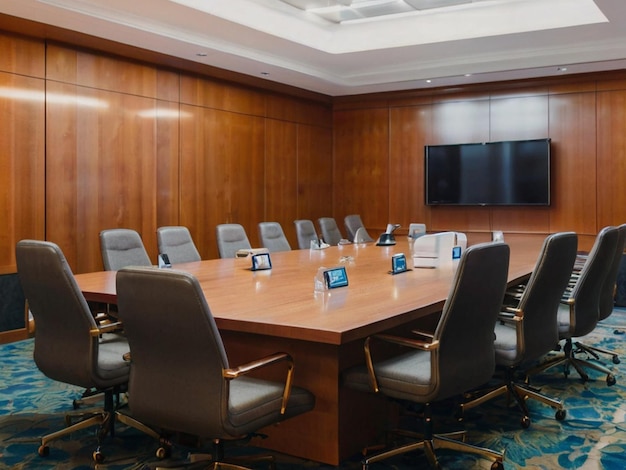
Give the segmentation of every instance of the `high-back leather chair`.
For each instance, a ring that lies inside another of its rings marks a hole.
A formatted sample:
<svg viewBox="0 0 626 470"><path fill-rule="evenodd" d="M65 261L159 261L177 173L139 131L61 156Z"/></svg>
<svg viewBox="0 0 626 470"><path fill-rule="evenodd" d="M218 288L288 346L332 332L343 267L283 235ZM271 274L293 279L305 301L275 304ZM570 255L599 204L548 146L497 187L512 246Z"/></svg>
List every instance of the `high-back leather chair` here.
<svg viewBox="0 0 626 470"><path fill-rule="evenodd" d="M599 306L602 288L610 265L615 255L618 239L618 228L613 226L603 228L596 237L594 244L582 269L571 277L559 307L558 317L559 339L564 342L563 350L564 354L551 359L529 371L530 376L560 364L564 364L564 374L568 377L571 365L585 382L589 378L584 369L589 368L606 374L607 385L613 385L616 381L612 371L600 364L576 357L576 350L574 346L578 344L575 339L586 335L593 331L599 321Z"/></svg>
<svg viewBox="0 0 626 470"><path fill-rule="evenodd" d="M331 217L323 217L318 219L318 223L320 230L321 235L324 242L332 246L336 246L343 238L341 233L338 227L335 219Z"/></svg>
<svg viewBox="0 0 626 470"><path fill-rule="evenodd" d="M180 263L200 261L201 257L191 236L189 229L183 226L166 226L157 228L157 242L159 253L166 253L171 263Z"/></svg>
<svg viewBox="0 0 626 470"><path fill-rule="evenodd" d="M369 234L362 221L360 215L356 214L352 214L345 217L344 222L347 234L349 240L355 243L364 243L373 242L374 240Z"/></svg>
<svg viewBox="0 0 626 470"><path fill-rule="evenodd" d="M292 385L293 361L287 353L276 353L235 368L230 363L219 331L198 281L193 275L175 269L141 268L132 267L119 271L116 279L119 314L124 323L132 360L129 388L129 408L133 417L155 428L211 439L217 447L212 455L215 460L221 460L222 443L227 440L241 439L267 426L311 410L314 405L314 396L306 390ZM273 381L251 377L247 374L268 367L285 380Z"/></svg>
<svg viewBox="0 0 626 470"><path fill-rule="evenodd" d="M243 249L251 249L251 245L244 228L239 224L221 224L216 226L216 236L219 254L220 258L234 258L238 250Z"/></svg>
<svg viewBox="0 0 626 470"><path fill-rule="evenodd" d="M294 221L294 226L295 226L299 249L309 249L311 240L318 242L318 236L315 229L314 225L312 221L307 219L299 219Z"/></svg>
<svg viewBox="0 0 626 470"><path fill-rule="evenodd" d="M141 237L137 231L129 229L120 228L116 229L110 229L101 231L99 236L104 270L111 271L116 271L124 267L132 265L143 266L151 266L152 263L143 244Z"/></svg>
<svg viewBox="0 0 626 470"><path fill-rule="evenodd" d="M626 240L626 224L623 224L618 227L618 238L614 256L610 262L605 279L602 285L599 301L599 321L606 320L612 313L615 306L615 299L616 285L619 268L624 252ZM600 359L599 353L609 356L614 364L620 364L620 359L616 352L607 349L578 342L576 342L577 348L585 351L598 360Z"/></svg>
<svg viewBox="0 0 626 470"><path fill-rule="evenodd" d="M439 468L434 448L445 448L474 453L493 460L496 468L502 468L502 453L479 447L433 432L429 403L453 397L485 384L490 380L495 371L494 334L495 323L500 310L507 282L510 248L504 243L486 243L469 247L461 258L438 324L433 334L416 332L416 337L403 337L387 334L381 334L369 337L365 343L365 365L356 366L346 371L343 378L346 386L359 390L380 393L398 400L424 404L424 439L366 458L363 462L364 470L371 464L392 456L419 449L424 450L432 467ZM390 357L389 344L384 349L379 347L381 342L402 346L410 349ZM464 433L452 433L458 439ZM383 350L388 353L378 353Z"/></svg>
<svg viewBox="0 0 626 470"><path fill-rule="evenodd" d="M124 336L118 333L120 324L110 323L105 327L97 323L86 301L60 248L52 242L32 240L21 240L16 247L16 259L19 278L35 322L34 361L40 371L53 380L104 393L104 408L59 431L42 437L38 451L41 456L49 455L49 442L91 426L99 426L98 447L92 456L97 463L105 458L100 448L101 440L111 431L115 418L116 397L125 390L129 377L129 365L122 357L130 349Z"/></svg>
<svg viewBox="0 0 626 470"><path fill-rule="evenodd" d="M528 398L535 399L556 409L556 418L560 420L565 418L566 413L560 401L542 394L526 382L516 380L523 366L539 359L552 351L559 340L557 321L557 314L561 298L567 286L577 253L577 235L573 232L564 232L550 235L545 239L531 276L519 293L516 289L511 296L505 296L505 304L495 328L495 345L496 364L505 370L505 379L502 384L462 405L462 410L470 409L486 401L504 394L514 399L522 413L521 425L526 428L530 425L530 418L527 402Z"/></svg>
<svg viewBox="0 0 626 470"><path fill-rule="evenodd" d="M290 251L291 247L287 239L281 226L278 222L261 222L258 226L259 238L263 247L268 249L271 252Z"/></svg>

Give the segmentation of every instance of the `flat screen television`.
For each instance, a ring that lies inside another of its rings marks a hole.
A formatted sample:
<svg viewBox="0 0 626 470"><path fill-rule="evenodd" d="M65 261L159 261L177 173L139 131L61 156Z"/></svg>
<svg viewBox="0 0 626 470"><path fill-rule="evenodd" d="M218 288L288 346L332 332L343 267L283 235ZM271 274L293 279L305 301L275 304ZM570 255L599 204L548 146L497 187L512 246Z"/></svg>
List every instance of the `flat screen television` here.
<svg viewBox="0 0 626 470"><path fill-rule="evenodd" d="M425 200L427 205L530 206L550 206L550 170L551 154L549 137L544 139L444 145L425 145Z"/></svg>

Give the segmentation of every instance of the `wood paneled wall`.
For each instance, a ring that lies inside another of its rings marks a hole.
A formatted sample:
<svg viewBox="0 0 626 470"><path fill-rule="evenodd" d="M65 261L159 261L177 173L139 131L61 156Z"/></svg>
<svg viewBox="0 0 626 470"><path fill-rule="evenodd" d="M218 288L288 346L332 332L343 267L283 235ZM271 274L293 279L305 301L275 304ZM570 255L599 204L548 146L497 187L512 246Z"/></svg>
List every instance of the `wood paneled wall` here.
<svg viewBox="0 0 626 470"><path fill-rule="evenodd" d="M188 225L203 258L218 257L214 230L218 223L234 222L243 224L253 245L258 246L257 223L267 220L280 221L292 245L297 246L293 221L298 218L315 218L332 213L332 100L310 100L227 82L47 41L0 33L0 176L3 229L0 238L0 272L15 272L14 244L21 238L47 239L59 244L75 273L102 270L98 233L105 228L124 227L138 230L152 259L157 263L156 228L165 225Z"/></svg>
<svg viewBox="0 0 626 470"><path fill-rule="evenodd" d="M228 221L243 224L253 244L258 246L257 223L272 219L282 224L293 247L297 246L293 223L294 219L333 215L341 223L345 215L358 212L375 236L389 223L425 222L431 231L454 230L486 235L491 231L543 233L573 229L581 235L583 248L589 247L600 227L626 221L626 73L598 74L551 80L470 86L455 90L414 91L335 98L281 93L240 82L229 82L189 72L11 33L0 33L0 206L4 229L0 238L0 273L15 272L14 245L21 238L49 239L61 245L76 273L101 269L98 234L104 228L127 227L139 230L152 258L156 260L156 227L164 225L188 225L204 259L216 257L215 226ZM553 140L553 204L546 208L460 208L424 206L423 190L423 146L429 144L551 137Z"/></svg>
<svg viewBox="0 0 626 470"><path fill-rule="evenodd" d="M335 217L339 220L353 212L359 212L367 227L375 233L382 231L388 222L401 224L406 229L411 222L425 222L429 231L455 230L484 237L493 230L547 234L558 231L572 230L580 233L580 249L589 249L600 227L626 223L626 78L609 79L599 75L587 75L530 87L531 81L515 84L494 84L487 90L482 87L467 87L463 92L442 90L366 95L355 97L335 98L334 125ZM424 145L542 138L552 138L552 203L550 207L523 208L453 207L425 206L423 185Z"/></svg>

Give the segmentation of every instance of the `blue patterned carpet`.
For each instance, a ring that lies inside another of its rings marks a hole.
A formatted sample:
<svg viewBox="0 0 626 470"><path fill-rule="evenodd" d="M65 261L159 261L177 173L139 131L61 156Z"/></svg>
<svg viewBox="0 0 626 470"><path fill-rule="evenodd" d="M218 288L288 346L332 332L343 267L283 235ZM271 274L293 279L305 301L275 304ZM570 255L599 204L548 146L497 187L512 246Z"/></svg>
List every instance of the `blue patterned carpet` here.
<svg viewBox="0 0 626 470"><path fill-rule="evenodd" d="M615 334L616 328L626 329L626 309L616 309L614 313L583 342L600 345L620 352L623 363L613 366L617 380L617 385L607 387L604 376L590 371L591 380L583 384L574 372L566 380L557 368L534 378L533 384L541 387L543 392L562 399L567 411L566 421L556 421L552 409L536 402L529 402L532 424L529 429L521 429L520 416L516 408L509 409L505 398L492 401L470 411L465 422L469 442L498 450L506 450L505 469L547 469L622 470L626 467L626 335ZM141 469L156 465L154 441L135 430L119 425L114 438L108 438L102 448L107 458L103 464L96 464L91 460L96 441L93 430L78 431L72 436L51 443L49 457L37 456L38 437L47 432L64 427L64 412L71 410L71 400L79 397L82 390L46 379L37 369L32 359L32 339L0 346L0 469ZM470 469L489 468L489 462L454 453L442 453L440 461L445 469ZM429 468L423 454L417 453L370 466L372 470ZM328 466L277 455L277 469L328 469ZM341 469L361 468L359 455L341 465ZM188 449L178 447L174 457L183 459Z"/></svg>

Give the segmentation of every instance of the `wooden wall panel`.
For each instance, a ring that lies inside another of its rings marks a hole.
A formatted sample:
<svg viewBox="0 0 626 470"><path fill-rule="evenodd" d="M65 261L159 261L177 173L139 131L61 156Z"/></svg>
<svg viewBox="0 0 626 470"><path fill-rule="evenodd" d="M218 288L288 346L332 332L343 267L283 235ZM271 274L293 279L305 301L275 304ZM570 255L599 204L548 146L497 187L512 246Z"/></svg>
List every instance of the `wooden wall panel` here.
<svg viewBox="0 0 626 470"><path fill-rule="evenodd" d="M181 103L258 116L265 116L265 95L259 92L234 85L211 80L204 77L181 75L181 90L180 95Z"/></svg>
<svg viewBox="0 0 626 470"><path fill-rule="evenodd" d="M433 123L432 132L433 140L428 144L446 144L480 142L490 141L490 103L488 99L475 99L471 96L464 101L444 101L433 105ZM432 231L439 231L452 230L464 232L473 231L490 231L490 214L489 208L475 207L458 207L432 206L429 211L430 215L427 230Z"/></svg>
<svg viewBox="0 0 626 470"><path fill-rule="evenodd" d="M157 226L180 225L180 209L179 186L180 177L179 160L180 137L179 132L180 122L191 117L180 112L180 106L178 102L162 101L157 101L155 110L156 114L156 141L157 175L156 184Z"/></svg>
<svg viewBox="0 0 626 470"><path fill-rule="evenodd" d="M429 214L425 205L423 188L424 174L424 147L427 142L432 142L432 105L390 108L389 205L389 222L402 224L399 233L408 233L409 223L428 223Z"/></svg>
<svg viewBox="0 0 626 470"><path fill-rule="evenodd" d="M300 100L286 96L268 95L266 98L266 117L297 123L326 127L331 129L332 123L331 105L317 102Z"/></svg>
<svg viewBox="0 0 626 470"><path fill-rule="evenodd" d="M264 221L271 221L280 223L292 247L297 247L297 240L293 226L293 222L297 217L297 194L298 180L297 176L298 156L297 151L298 127L296 123L266 119L265 157L265 204Z"/></svg>
<svg viewBox="0 0 626 470"><path fill-rule="evenodd" d="M334 171L334 207L333 214L344 236L343 219L348 214L360 214L366 228L386 226L389 221L389 109L378 109L348 110L335 112L333 128L335 137Z"/></svg>
<svg viewBox="0 0 626 470"><path fill-rule="evenodd" d="M45 70L45 47L43 42L36 40L4 33L0 31L0 71L8 72L38 78L44 78Z"/></svg>
<svg viewBox="0 0 626 470"><path fill-rule="evenodd" d="M256 227L264 215L264 122L263 118L192 106L181 106L181 111L190 118L181 120L180 187L181 209L180 219L182 224L188 226L203 258L218 258L214 227L223 223L239 223L243 225L253 246L259 246Z"/></svg>
<svg viewBox="0 0 626 470"><path fill-rule="evenodd" d="M83 272L102 268L98 234L102 229L123 227L137 230L142 236L148 253L156 264L156 153L155 116L145 116L145 111L157 108L154 99L49 82L47 95L46 170L46 238L59 244L75 271Z"/></svg>
<svg viewBox="0 0 626 470"><path fill-rule="evenodd" d="M47 79L89 87L153 98L157 98L157 68L109 56L85 52L68 47L53 44L49 44L47 48L47 54L46 75Z"/></svg>
<svg viewBox="0 0 626 470"><path fill-rule="evenodd" d="M610 225L620 225L626 222L626 90L598 93L597 108L597 146L598 150L597 161L597 179L599 183L597 190L597 229Z"/></svg>
<svg viewBox="0 0 626 470"><path fill-rule="evenodd" d="M15 272L15 244L22 238L44 239L45 234L44 227L45 189L45 148L44 144L45 84L43 80L9 73L0 72L0 226L0 274Z"/></svg>
<svg viewBox="0 0 626 470"><path fill-rule="evenodd" d="M298 180L297 193L297 219L310 219L316 224L317 219L333 213L333 186L332 129L326 128L298 125L298 141L297 145L298 161L297 176ZM295 232L295 227L291 229Z"/></svg>
<svg viewBox="0 0 626 470"><path fill-rule="evenodd" d="M490 109L490 141L518 140L548 138L550 134L549 129L548 96L546 92L538 96L529 96L523 95L498 99L492 99ZM500 230L506 232L529 232L548 233L550 226L550 209L546 207L540 208L510 207L506 208L493 208L491 212L491 230Z"/></svg>
<svg viewBox="0 0 626 470"><path fill-rule="evenodd" d="M597 186L596 181L596 97L594 93L552 94L549 103L550 133L553 153L552 168L552 204L550 210L550 232L573 230L580 234L595 235L598 230L596 219Z"/></svg>

